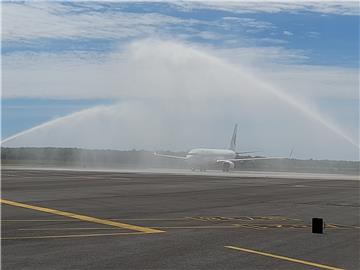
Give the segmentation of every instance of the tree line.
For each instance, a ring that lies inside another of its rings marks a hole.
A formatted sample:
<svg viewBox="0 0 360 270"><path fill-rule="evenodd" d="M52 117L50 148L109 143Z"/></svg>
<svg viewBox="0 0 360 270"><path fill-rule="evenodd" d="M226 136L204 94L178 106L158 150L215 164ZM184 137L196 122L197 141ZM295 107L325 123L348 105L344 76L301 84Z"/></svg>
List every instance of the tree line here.
<svg viewBox="0 0 360 270"><path fill-rule="evenodd" d="M100 167L109 168L134 167L143 168L186 168L186 164L181 160L167 159L154 156L152 152L144 150L129 150L125 151L117 150L94 150L75 148L56 148L52 147L38 148L29 147L17 148L11 148L1 147L1 157L2 165L10 165L19 166L23 165L34 166L60 166L94 168ZM314 160L286 159L276 159L272 160L245 161L236 163L235 170L263 170L309 172L336 173L359 174L360 163L355 161ZM185 156L187 152L181 152L161 151L165 154L172 155ZM220 169L219 165L213 165L208 169Z"/></svg>

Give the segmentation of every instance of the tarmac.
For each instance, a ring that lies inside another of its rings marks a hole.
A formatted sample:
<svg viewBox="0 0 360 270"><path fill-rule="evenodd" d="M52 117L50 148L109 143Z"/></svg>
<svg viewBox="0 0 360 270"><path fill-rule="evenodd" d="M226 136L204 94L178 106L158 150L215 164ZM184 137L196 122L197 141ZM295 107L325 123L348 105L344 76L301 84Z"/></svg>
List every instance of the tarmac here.
<svg viewBox="0 0 360 270"><path fill-rule="evenodd" d="M297 174L287 173L257 173L247 172L226 174L215 172L198 173L169 171L107 171L2 169L1 217L2 269L303 269L360 269L359 253L360 233L359 210L359 176ZM324 234L312 234L311 221L314 217L325 219Z"/></svg>

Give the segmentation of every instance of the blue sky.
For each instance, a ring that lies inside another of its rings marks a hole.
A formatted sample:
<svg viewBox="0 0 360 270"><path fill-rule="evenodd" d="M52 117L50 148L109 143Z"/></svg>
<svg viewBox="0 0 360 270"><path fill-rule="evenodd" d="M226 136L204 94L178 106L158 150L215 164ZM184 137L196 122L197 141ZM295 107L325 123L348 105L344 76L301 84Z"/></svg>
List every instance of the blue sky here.
<svg viewBox="0 0 360 270"><path fill-rule="evenodd" d="M114 64L115 59L126 59L126 48L134 42L149 39L170 41L208 52L226 61L243 66L250 70L256 70L274 84L310 103L313 108L327 117L354 137L358 136L358 95L356 90L358 86L359 58L359 9L356 2L325 3L285 2L280 3L258 2L231 2L227 4L194 2L161 3L91 2L7 2L3 3L2 67L4 74L2 104L2 139L47 121L98 105L107 105L134 98L128 94L119 95L110 89L113 85L106 72L108 63ZM354 149L345 154L338 157L354 159ZM119 82L117 89L122 89L127 86ZM104 85L101 91L90 88ZM101 74L97 75L96 67L101 67ZM337 157L336 153L328 153L329 157ZM95 81L85 83L91 79Z"/></svg>

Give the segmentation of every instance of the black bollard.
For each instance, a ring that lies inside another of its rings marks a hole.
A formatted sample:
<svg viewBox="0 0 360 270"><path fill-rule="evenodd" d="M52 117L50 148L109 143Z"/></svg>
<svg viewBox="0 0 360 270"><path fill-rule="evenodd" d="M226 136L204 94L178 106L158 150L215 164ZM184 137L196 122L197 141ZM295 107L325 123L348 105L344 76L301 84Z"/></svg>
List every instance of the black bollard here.
<svg viewBox="0 0 360 270"><path fill-rule="evenodd" d="M323 234L324 230L324 223L322 218L312 218L312 233Z"/></svg>

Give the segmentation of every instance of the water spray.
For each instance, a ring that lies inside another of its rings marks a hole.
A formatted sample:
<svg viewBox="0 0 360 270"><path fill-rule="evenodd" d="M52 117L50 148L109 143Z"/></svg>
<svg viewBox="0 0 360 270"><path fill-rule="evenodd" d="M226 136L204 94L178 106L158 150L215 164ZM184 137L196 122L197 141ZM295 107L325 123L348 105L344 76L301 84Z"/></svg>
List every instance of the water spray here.
<svg viewBox="0 0 360 270"><path fill-rule="evenodd" d="M248 72L244 72L237 67L211 55L205 53L201 51L186 47L187 57L186 61L191 61L192 58L199 57L201 61L207 61L216 65L227 72L228 71L240 75L245 78L251 83L259 88L264 90L268 93L270 93L278 99L285 103L290 105L309 119L315 121L335 134L358 148L360 147L357 142L349 136L342 130L334 124L327 120L321 115L307 106L307 105L297 100L280 89L276 88L267 82L259 81L259 79ZM73 113L69 115L57 118L13 135L5 139L1 143L3 144L20 137L44 128L55 125L61 122L69 120L80 115L85 115L99 106L98 106ZM182 46L179 50L185 46L171 43L163 43L159 43L155 43L155 46L169 45L170 44L170 49L175 49L171 46ZM168 58L168 55L164 56ZM145 59L146 61L146 54Z"/></svg>

